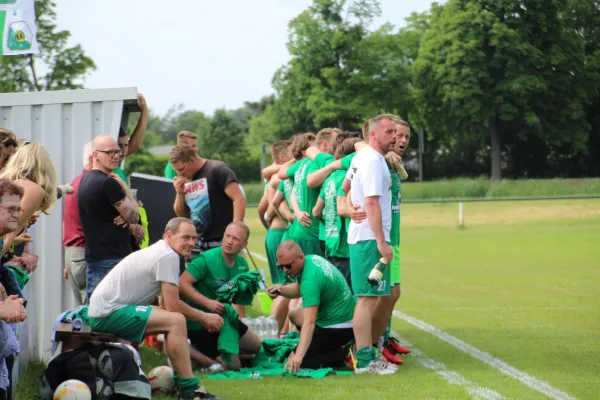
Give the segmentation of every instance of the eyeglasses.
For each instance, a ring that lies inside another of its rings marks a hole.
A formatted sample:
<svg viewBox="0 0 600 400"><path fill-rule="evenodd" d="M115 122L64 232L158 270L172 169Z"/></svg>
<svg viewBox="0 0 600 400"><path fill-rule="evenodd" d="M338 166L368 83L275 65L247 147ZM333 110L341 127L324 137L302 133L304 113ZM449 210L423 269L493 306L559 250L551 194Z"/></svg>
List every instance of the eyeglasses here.
<svg viewBox="0 0 600 400"><path fill-rule="evenodd" d="M21 207L13 206L8 207L1 204L0 203L0 207L1 207L7 210L11 214L19 213L23 212L23 209Z"/></svg>
<svg viewBox="0 0 600 400"><path fill-rule="evenodd" d="M301 255L297 255L290 263L286 264L278 264L277 267L283 270L289 270L291 269L293 264L300 256Z"/></svg>
<svg viewBox="0 0 600 400"><path fill-rule="evenodd" d="M95 150L97 151L106 154L110 157L114 157L114 156L122 154L124 152L120 149L118 150L110 150L106 151L100 150Z"/></svg>

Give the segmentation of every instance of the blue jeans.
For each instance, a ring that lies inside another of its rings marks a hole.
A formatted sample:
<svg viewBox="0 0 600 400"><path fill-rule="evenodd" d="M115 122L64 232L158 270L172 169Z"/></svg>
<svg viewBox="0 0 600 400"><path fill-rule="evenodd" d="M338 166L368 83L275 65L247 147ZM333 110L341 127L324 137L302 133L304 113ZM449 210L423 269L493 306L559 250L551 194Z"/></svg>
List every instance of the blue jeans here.
<svg viewBox="0 0 600 400"><path fill-rule="evenodd" d="M86 289L87 293L86 300L86 305L89 305L89 301L92 294L95 288L114 266L120 262L122 258L117 259L103 260L86 260L87 265L86 276Z"/></svg>

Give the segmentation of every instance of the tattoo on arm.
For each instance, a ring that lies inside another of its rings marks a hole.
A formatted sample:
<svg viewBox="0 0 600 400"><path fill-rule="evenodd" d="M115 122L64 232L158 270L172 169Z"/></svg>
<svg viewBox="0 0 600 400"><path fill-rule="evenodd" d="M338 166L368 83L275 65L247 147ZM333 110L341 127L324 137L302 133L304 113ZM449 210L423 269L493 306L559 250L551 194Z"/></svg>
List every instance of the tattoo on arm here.
<svg viewBox="0 0 600 400"><path fill-rule="evenodd" d="M137 205L132 197L128 195L128 196L113 205L117 210L124 220L130 224L134 224L138 223L139 219L139 211Z"/></svg>

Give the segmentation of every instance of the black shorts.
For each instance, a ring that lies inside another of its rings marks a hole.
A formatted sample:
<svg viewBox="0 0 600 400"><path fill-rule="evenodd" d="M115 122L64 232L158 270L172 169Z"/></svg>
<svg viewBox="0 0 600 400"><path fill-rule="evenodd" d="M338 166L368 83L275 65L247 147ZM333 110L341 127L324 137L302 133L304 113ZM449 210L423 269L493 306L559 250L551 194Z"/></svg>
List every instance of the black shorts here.
<svg viewBox="0 0 600 400"><path fill-rule="evenodd" d="M354 339L353 328L323 328L315 326L312 339L300 367L304 368L317 369L325 367L335 368L344 366L345 359L349 351L349 346L346 346Z"/></svg>
<svg viewBox="0 0 600 400"><path fill-rule="evenodd" d="M348 285L352 292L351 276L350 269L350 258L343 258L331 256L327 260L332 263L342 274Z"/></svg>
<svg viewBox="0 0 600 400"><path fill-rule="evenodd" d="M213 359L220 355L218 347L219 332L211 333L205 330L188 330L188 337L192 345L196 350ZM241 339L249 329L242 321L238 320L238 334Z"/></svg>

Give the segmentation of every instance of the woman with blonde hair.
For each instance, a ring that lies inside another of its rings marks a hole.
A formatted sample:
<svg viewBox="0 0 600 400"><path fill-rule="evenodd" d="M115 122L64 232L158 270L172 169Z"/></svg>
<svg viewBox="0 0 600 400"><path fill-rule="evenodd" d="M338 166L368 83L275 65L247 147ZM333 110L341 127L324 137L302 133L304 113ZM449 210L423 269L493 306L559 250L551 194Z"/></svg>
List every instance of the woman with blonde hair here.
<svg viewBox="0 0 600 400"><path fill-rule="evenodd" d="M16 150L18 146L18 142L15 133L11 130L4 127L0 127L0 170L2 170L7 163L10 157Z"/></svg>
<svg viewBox="0 0 600 400"><path fill-rule="evenodd" d="M42 212L46 213L49 208L53 205L57 198L56 183L56 172L49 153L40 143L31 142L21 146L10 158L9 162L0 173L0 179L6 179L12 181L21 187L24 192L21 202L21 210L19 215L18 226L16 231L5 236L1 254L7 253L13 243L17 244L24 241L31 241L29 235L22 235L18 237L27 227L32 216Z"/></svg>

